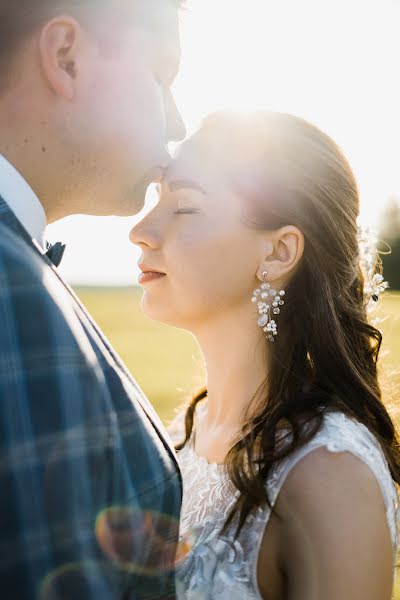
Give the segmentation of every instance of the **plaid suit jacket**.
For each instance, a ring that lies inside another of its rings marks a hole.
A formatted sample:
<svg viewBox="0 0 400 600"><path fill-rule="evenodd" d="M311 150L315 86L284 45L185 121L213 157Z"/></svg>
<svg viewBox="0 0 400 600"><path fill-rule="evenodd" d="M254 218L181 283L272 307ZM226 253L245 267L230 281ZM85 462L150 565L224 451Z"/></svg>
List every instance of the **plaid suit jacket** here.
<svg viewBox="0 0 400 600"><path fill-rule="evenodd" d="M182 494L182 482L173 447L159 418L106 339L77 298L16 218L4 200L0 198L0 597L9 600L152 600L158 598L175 598L174 575Z"/></svg>

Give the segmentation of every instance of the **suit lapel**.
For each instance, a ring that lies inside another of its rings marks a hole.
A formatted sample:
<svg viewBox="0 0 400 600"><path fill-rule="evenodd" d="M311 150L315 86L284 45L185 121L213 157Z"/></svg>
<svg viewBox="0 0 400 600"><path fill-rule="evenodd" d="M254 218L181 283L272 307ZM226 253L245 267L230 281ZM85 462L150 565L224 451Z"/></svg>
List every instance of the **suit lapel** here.
<svg viewBox="0 0 400 600"><path fill-rule="evenodd" d="M0 195L0 222L11 230L17 235L23 239L29 245L35 249L35 251L46 258L44 249L34 240L33 240L4 199Z"/></svg>
<svg viewBox="0 0 400 600"><path fill-rule="evenodd" d="M161 420L143 392L139 387L126 366L122 360L112 347L110 343L97 324L93 319L72 288L62 278L55 267L51 264L51 268L72 298L76 307L80 313L81 320L86 321L89 326L95 333L104 348L121 374L125 377L136 390L142 407L152 422L156 425L159 432L168 440L169 437ZM47 262L47 257L45 257Z"/></svg>
<svg viewBox="0 0 400 600"><path fill-rule="evenodd" d="M0 195L0 222L8 227L18 236L23 238L28 245L34 250L52 271L69 294L79 318L81 322L86 323L87 328L93 332L93 336L103 348L103 351L108 354L121 376L128 380L137 392L135 396L138 400L141 407L151 422L161 438L170 451L176 463L176 453L169 436L161 420L152 406L132 376L122 360L114 350L109 342L68 283L62 278L53 264L46 255L44 250L36 241L32 239L3 198Z"/></svg>

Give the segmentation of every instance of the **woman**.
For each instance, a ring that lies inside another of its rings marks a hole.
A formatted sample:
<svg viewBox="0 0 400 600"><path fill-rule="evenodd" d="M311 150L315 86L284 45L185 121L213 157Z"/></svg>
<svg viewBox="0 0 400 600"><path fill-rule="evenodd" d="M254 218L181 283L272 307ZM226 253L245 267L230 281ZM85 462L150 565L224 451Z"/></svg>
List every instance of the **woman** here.
<svg viewBox="0 0 400 600"><path fill-rule="evenodd" d="M331 139L311 124L290 115L262 112L249 115L213 114L193 137L184 143L159 190L159 202L132 231L131 240L142 249L143 309L150 317L192 332L200 344L207 366L207 389L195 397L170 426L182 472L184 489L181 523L181 551L177 565L178 597L190 599L339 600L390 600L397 543L398 498L394 482L400 483L399 443L391 420L383 404L377 377L377 361L382 335L368 322L364 275L361 271L356 219L360 208L357 186L347 161ZM377 279L378 292L385 286Z"/></svg>

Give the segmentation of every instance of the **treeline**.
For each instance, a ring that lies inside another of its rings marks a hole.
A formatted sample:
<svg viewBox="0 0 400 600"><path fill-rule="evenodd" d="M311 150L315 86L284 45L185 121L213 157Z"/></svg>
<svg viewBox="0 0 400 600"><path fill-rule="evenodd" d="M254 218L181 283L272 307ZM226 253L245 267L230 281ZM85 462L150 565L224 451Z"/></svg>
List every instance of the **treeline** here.
<svg viewBox="0 0 400 600"><path fill-rule="evenodd" d="M385 278L389 283L391 290L400 290L400 198L392 197L387 204L382 216L379 234L379 242L378 247L383 265L383 273Z"/></svg>

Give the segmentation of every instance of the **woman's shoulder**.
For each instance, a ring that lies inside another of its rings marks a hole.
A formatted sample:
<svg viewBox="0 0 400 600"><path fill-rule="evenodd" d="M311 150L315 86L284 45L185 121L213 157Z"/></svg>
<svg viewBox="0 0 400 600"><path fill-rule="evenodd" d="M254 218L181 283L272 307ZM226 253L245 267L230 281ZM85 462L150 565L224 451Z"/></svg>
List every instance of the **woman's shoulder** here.
<svg viewBox="0 0 400 600"><path fill-rule="evenodd" d="M349 452L364 459L372 464L376 464L388 471L387 463L380 444L374 434L363 424L355 418L348 415L340 411L334 411L326 411L322 418L321 426L313 437L306 443L304 447L295 452L293 458L300 456L303 452L307 453L317 447L323 447L332 453L341 452Z"/></svg>
<svg viewBox="0 0 400 600"><path fill-rule="evenodd" d="M388 582L390 565L394 576L397 548L396 525L395 513L390 504L384 505L382 494L386 486L385 478L374 470L369 461L363 459L349 447L329 450L327 443L314 447L313 451L303 456L289 472L276 501L276 509L281 518L280 534L283 541L280 550L282 556L286 556L284 567L290 579L301 582L302 571L307 572L312 565L321 578L317 583L321 591L335 589L335 597L342 597L340 590L354 590L354 595L361 599L360 588L354 582L367 580L369 586L374 585L379 589ZM336 573L343 574L343 582L337 581L328 582L324 574ZM346 569L351 564L352 576ZM366 596L377 598L376 592Z"/></svg>
<svg viewBox="0 0 400 600"><path fill-rule="evenodd" d="M306 451L321 447L326 449L330 453L349 453L356 457L368 466L378 480L387 503L389 503L395 494L397 496L396 490L384 452L377 438L366 426L355 418L338 411L329 411L324 415L322 425L320 429L313 439L309 441Z"/></svg>
<svg viewBox="0 0 400 600"><path fill-rule="evenodd" d="M340 411L327 411L322 418L321 426L311 439L302 446L289 455L289 457L282 462L291 463L296 462L314 449L323 447L331 453L345 452L349 452L360 458L381 472L390 475L388 465L379 441L373 433L363 424L355 418L351 417ZM282 441L287 443L291 439L291 435L282 437ZM307 423L305 430L310 426Z"/></svg>
<svg viewBox="0 0 400 600"><path fill-rule="evenodd" d="M325 412L320 429L305 445L297 449L276 465L267 483L274 502L290 473L290 489L296 489L299 479L303 482L300 490L311 489L321 481L321 473L326 473L330 481L335 481L339 491L344 489L345 482L341 486L341 481L351 481L354 488L367 490L377 484L384 502L393 545L397 546L398 535L399 499L396 487L392 479L388 464L378 439L367 427L357 420L339 411Z"/></svg>

